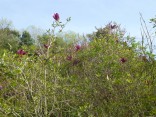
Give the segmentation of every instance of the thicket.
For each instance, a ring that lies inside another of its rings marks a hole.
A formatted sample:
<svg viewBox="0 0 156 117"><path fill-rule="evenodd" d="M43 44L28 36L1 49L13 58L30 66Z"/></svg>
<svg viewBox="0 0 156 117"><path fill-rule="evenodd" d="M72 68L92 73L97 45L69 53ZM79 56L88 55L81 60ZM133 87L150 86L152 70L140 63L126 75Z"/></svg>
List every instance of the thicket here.
<svg viewBox="0 0 156 117"><path fill-rule="evenodd" d="M97 28L97 31L86 36L78 36L70 40L65 39L70 36L59 36L55 35L56 27L61 33L64 26L71 20L68 18L66 23L60 22L60 18L57 12L54 16L53 28L49 30L44 34L39 36L36 44L29 33L25 31L21 34L17 31L9 28L8 27L0 29L0 106L0 116L3 117L133 117L156 116L156 66L155 55L153 52L153 47L152 42L143 18L141 16L142 26L142 39L140 43L136 42L135 38L124 34L125 31L116 23L109 23L103 28ZM155 24L155 18L150 20ZM82 38L81 41L74 39L76 38Z"/></svg>

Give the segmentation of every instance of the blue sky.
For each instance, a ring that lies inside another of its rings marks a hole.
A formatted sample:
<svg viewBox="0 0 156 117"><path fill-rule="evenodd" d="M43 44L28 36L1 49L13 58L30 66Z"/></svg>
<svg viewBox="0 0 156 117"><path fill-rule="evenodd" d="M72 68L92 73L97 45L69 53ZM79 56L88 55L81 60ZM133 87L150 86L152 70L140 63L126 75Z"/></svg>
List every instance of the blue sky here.
<svg viewBox="0 0 156 117"><path fill-rule="evenodd" d="M65 31L71 30L81 34L84 33L84 34L89 33L95 31L95 26L98 27L103 27L108 23L111 21L114 21L121 25L121 27L125 28L128 34L132 36L140 37L140 27L139 12L141 12L146 22L148 23L150 18L153 18L156 14L156 0L102 0L0 0L0 6L1 4L0 13L0 18L7 18L7 19L12 21L15 28L19 30L26 28L31 25L34 25L43 29L47 29L51 28L51 23L53 22L52 15L56 12L60 14L61 21L65 21L67 17L71 17L71 22L66 26ZM150 27L150 24L147 25Z"/></svg>

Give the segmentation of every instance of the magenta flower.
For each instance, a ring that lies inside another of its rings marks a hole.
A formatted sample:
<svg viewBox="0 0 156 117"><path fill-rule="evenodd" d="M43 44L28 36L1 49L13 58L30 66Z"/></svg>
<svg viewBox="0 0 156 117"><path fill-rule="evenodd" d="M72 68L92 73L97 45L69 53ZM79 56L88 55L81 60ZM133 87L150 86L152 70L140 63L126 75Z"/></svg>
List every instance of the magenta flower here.
<svg viewBox="0 0 156 117"><path fill-rule="evenodd" d="M67 60L71 61L72 60L72 56L67 56Z"/></svg>
<svg viewBox="0 0 156 117"><path fill-rule="evenodd" d="M53 18L57 21L59 21L60 18L58 13L54 13Z"/></svg>
<svg viewBox="0 0 156 117"><path fill-rule="evenodd" d="M128 59L122 58L119 60L123 63L125 63L127 60Z"/></svg>
<svg viewBox="0 0 156 117"><path fill-rule="evenodd" d="M18 56L19 55L25 55L26 53L24 50L20 49L17 51Z"/></svg>
<svg viewBox="0 0 156 117"><path fill-rule="evenodd" d="M44 45L44 46L47 50L49 47L49 45L45 44Z"/></svg>
<svg viewBox="0 0 156 117"><path fill-rule="evenodd" d="M118 26L114 25L109 26L112 28L110 29L113 29L118 28L116 27Z"/></svg>
<svg viewBox="0 0 156 117"><path fill-rule="evenodd" d="M77 45L75 46L76 50L77 51L81 49L81 46L79 45Z"/></svg>

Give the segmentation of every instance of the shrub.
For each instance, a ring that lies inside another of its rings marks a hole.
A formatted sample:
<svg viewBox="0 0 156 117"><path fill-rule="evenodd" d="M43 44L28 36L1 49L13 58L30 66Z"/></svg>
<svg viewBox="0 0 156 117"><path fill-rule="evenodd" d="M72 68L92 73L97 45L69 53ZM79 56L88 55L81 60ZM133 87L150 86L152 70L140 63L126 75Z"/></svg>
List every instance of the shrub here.
<svg viewBox="0 0 156 117"><path fill-rule="evenodd" d="M93 36L92 40L82 43L74 42L76 43L67 44L61 39L55 36L54 30L47 32L47 34L40 38L39 52L41 50L41 55L37 57L34 53L37 46L23 46L15 53L4 49L0 55L0 100L0 116L16 116L29 117L33 116L46 117L87 117L101 117L106 116L121 117L128 116L126 117L139 116L154 116L156 113L156 102L155 83L156 85L155 76L155 60L151 61L146 54L143 57L140 43L135 42L134 38L129 36L123 37L120 31L116 29L116 33L109 33L107 32L102 35ZM55 20L53 24L54 28L62 28L64 25L60 23L60 18L59 14L54 14L53 18ZM109 25L112 31L119 26L115 25Z"/></svg>

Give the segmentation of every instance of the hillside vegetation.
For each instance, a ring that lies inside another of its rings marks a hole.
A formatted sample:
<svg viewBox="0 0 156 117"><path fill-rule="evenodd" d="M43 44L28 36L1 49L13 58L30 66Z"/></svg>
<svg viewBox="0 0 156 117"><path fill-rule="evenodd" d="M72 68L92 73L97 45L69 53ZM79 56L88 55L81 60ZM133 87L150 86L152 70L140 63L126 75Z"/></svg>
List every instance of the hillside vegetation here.
<svg viewBox="0 0 156 117"><path fill-rule="evenodd" d="M142 20L142 40L140 43L136 41L134 37L128 36L125 35L125 31L117 24L112 22L108 24L103 28L97 28L97 31L91 34L84 36L77 36L73 34L63 34L63 36L56 34L56 30L61 33L66 24L71 20L68 18L66 23L60 22L60 18L58 13L53 15L54 21L52 25L53 27L45 33L41 35L39 35L37 40L34 40L31 36L29 32L25 31L21 34L16 30L14 30L9 27L9 23L0 29L0 117L137 117L156 116L156 64L154 51L151 39L143 19ZM154 18L151 21L155 27L155 20Z"/></svg>

